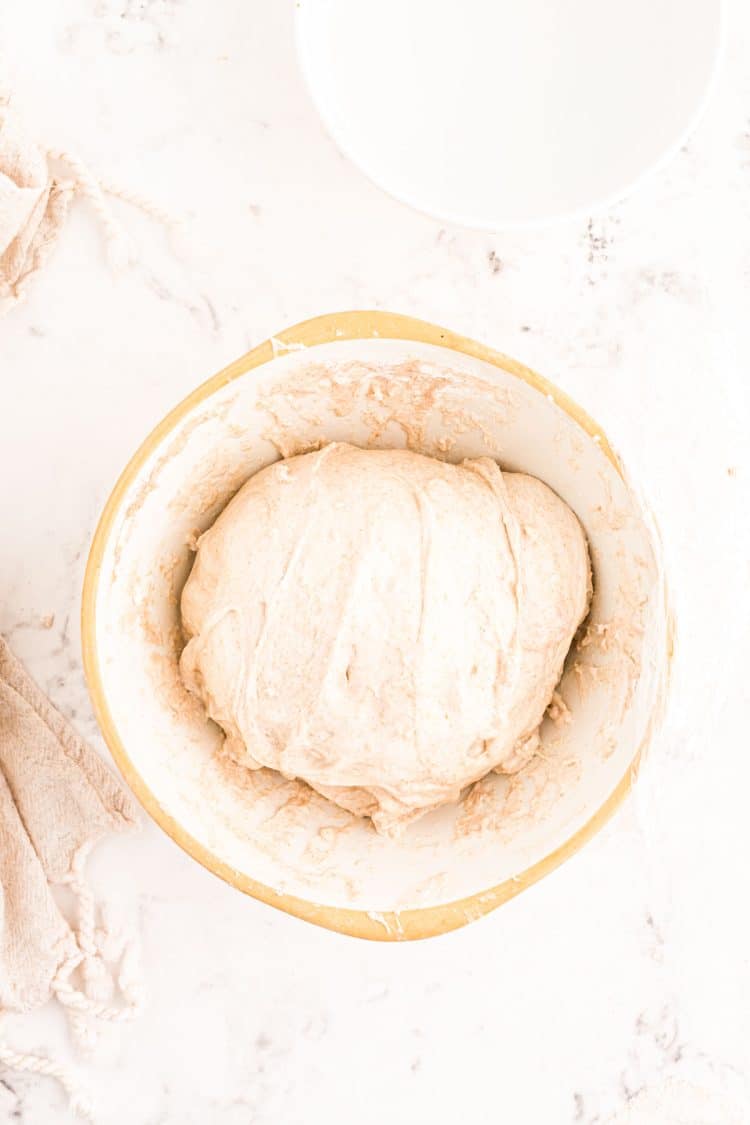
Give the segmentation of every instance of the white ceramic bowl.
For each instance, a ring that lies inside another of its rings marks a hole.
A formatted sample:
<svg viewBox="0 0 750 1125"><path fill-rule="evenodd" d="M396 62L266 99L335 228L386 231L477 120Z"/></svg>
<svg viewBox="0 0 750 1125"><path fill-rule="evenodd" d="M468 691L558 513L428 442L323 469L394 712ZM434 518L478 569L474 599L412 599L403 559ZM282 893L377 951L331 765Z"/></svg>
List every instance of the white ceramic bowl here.
<svg viewBox="0 0 750 1125"><path fill-rule="evenodd" d="M591 208L611 206L682 145L700 115L717 68L723 34L723 0L575 0L376 0L295 0L296 34L301 67L323 123L341 150L376 184L407 204L448 221L492 229L590 214Z"/></svg>
<svg viewBox="0 0 750 1125"><path fill-rule="evenodd" d="M105 508L91 550L82 602L85 669L101 728L118 765L146 809L185 850L236 887L293 914L343 932L379 939L428 936L457 927L499 905L569 856L601 826L625 796L661 710L671 651L671 627L657 545L650 520L601 430L561 392L514 361L434 326L386 313L360 312L326 316L296 327L267 342L197 389L156 428L126 468ZM410 828L401 841L388 840L306 789L266 770L255 774L228 766L217 752L222 738L178 680L179 594L190 566L192 536L210 524L237 488L254 472L277 458L332 439L401 447L408 437L414 449L453 460L490 454L508 469L522 469L549 483L577 513L589 536L596 588L588 627L570 654L560 691L570 711L569 722L544 721L542 754L516 778L485 781L461 805L431 814Z"/></svg>

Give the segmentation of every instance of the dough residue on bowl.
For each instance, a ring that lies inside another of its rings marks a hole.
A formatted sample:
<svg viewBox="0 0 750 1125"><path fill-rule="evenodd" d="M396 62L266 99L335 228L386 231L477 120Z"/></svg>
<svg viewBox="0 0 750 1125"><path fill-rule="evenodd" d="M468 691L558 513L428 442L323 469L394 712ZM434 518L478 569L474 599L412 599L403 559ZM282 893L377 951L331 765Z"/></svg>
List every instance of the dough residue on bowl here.
<svg viewBox="0 0 750 1125"><path fill-rule="evenodd" d="M195 561L182 595L182 622L188 641L179 664L184 681L226 733L226 749L237 762L253 769L268 767L288 778L300 778L328 799L359 816L369 816L379 831L393 834L431 809L458 800L464 788L493 771L511 774L528 762L538 744L538 729L558 683L571 642L588 609L592 585L586 539L576 516L545 483L522 473L504 473L490 457L450 464L406 450L365 450L336 441L317 451L278 462L252 476L198 542Z"/></svg>

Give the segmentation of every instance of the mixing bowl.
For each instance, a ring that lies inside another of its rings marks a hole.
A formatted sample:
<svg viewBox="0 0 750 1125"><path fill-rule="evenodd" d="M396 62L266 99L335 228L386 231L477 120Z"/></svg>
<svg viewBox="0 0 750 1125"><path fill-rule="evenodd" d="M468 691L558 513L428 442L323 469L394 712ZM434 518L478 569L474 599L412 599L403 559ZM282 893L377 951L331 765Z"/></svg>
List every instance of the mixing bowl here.
<svg viewBox="0 0 750 1125"><path fill-rule="evenodd" d="M198 388L161 422L132 458L110 496L94 537L85 577L82 624L85 669L97 717L113 757L144 808L187 853L238 889L301 918L349 934L377 939L419 938L451 930L497 907L566 860L606 822L631 786L662 709L671 655L671 626L657 538L649 515L602 431L571 399L519 363L444 329L390 313L362 311L329 315L295 326L258 347ZM222 734L183 687L176 667L182 644L178 598L192 561L194 542L248 477L277 458L312 449L332 439L379 447L408 447L447 460L492 455L502 467L531 473L548 483L578 514L589 539L594 577L592 612L572 647L555 702L543 724L541 750L524 770L510 778L491 774L454 805L425 816L398 840L380 838L367 821L355 819L298 783L267 770L245 771L221 754Z"/></svg>

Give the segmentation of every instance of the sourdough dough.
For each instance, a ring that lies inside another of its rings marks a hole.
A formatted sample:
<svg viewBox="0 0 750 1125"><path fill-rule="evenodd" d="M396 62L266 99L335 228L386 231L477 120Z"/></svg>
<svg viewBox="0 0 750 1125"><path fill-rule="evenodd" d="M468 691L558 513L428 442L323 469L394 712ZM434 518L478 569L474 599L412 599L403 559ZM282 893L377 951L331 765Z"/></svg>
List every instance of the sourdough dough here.
<svg viewBox="0 0 750 1125"><path fill-rule="evenodd" d="M453 466L409 451L364 450L336 442L316 452L278 462L250 478L199 542L193 568L182 595L182 618L188 642L181 658L182 677L226 734L227 752L250 768L269 767L304 781L333 801L359 815L370 816L379 832L393 832L429 809L456 800L467 785L493 770L515 772L534 753L538 728L558 680L572 639L589 606L590 572L586 539L575 515L544 483L522 473L504 473L487 457Z"/></svg>

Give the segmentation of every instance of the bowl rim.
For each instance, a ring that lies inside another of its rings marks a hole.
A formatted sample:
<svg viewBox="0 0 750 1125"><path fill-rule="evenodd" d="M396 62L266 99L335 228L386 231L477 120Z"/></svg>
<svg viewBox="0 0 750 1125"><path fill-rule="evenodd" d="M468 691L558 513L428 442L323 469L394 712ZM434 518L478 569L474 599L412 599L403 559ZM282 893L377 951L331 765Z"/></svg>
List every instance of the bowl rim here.
<svg viewBox="0 0 750 1125"><path fill-rule="evenodd" d="M96 610L104 552L128 491L146 461L191 410L221 388L249 371L259 368L287 350L349 340L394 339L436 345L493 364L555 401L595 442L624 480L624 471L603 430L577 403L540 375L502 353L436 325L399 314L376 310L355 310L321 315L293 326L273 336L202 383L169 412L140 445L120 475L106 503L93 536L84 577L81 611L81 630L83 666L96 719L116 765L143 808L176 844L204 867L247 895L303 920L346 935L382 941L419 939L449 932L492 911L551 872L599 832L622 803L632 787L655 724L649 721L646 734L622 777L587 822L551 852L515 876L469 896L446 903L385 913L322 904L277 890L230 866L204 846L164 809L130 759L110 712L101 672L96 633ZM673 643L671 616L667 607L666 666L671 662Z"/></svg>

